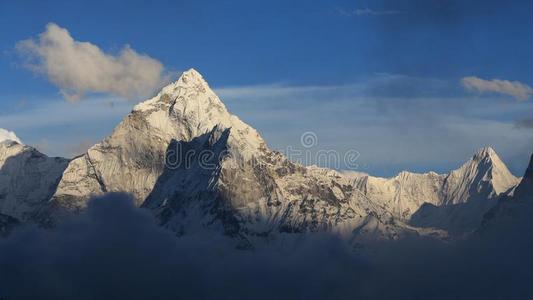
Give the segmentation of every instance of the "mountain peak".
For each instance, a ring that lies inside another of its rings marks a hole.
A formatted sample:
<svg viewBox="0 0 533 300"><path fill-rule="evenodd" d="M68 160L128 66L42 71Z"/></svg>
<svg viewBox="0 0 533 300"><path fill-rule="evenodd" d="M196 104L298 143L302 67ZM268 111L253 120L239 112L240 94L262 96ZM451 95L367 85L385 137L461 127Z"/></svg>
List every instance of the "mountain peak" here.
<svg viewBox="0 0 533 300"><path fill-rule="evenodd" d="M181 74L177 80L169 85L170 87L175 88L179 86L183 88L188 87L196 88L201 90L205 90L209 89L208 84L200 73L192 68L186 71ZM166 88L162 89L165 90Z"/></svg>
<svg viewBox="0 0 533 300"><path fill-rule="evenodd" d="M223 104L210 88L208 84L199 72L191 68L181 74L177 80L162 88L160 92L154 97L135 106L134 110L138 110L143 111L163 108L168 110L170 107L175 110L181 108L182 112L194 110L215 110L221 113L227 114L227 111Z"/></svg>
<svg viewBox="0 0 533 300"><path fill-rule="evenodd" d="M484 147L476 151L473 158L475 160L482 160L486 158L492 159L490 160L496 159L500 160L499 156L497 154L493 148L489 146L485 147Z"/></svg>
<svg viewBox="0 0 533 300"><path fill-rule="evenodd" d="M511 173L507 169L506 165L500 158L494 149L490 147L484 147L477 150L471 158L471 159L466 162L459 170L464 169L477 169L483 173L495 169L500 169L505 171L505 173Z"/></svg>
<svg viewBox="0 0 533 300"><path fill-rule="evenodd" d="M195 88L199 90L208 90L209 88L208 84L203 77L199 72L192 68L186 71L181 74L177 80L169 85L173 88L179 87L186 88Z"/></svg>
<svg viewBox="0 0 533 300"><path fill-rule="evenodd" d="M458 169L451 172L446 179L447 183L447 192L449 196L445 203L461 203L468 199L474 194L476 198L484 198L496 196L507 191L518 184L519 180L510 172L505 164L491 147L485 147L478 150L471 159L464 164Z"/></svg>
<svg viewBox="0 0 533 300"><path fill-rule="evenodd" d="M476 152L470 161L470 164L474 165L483 169L491 168L490 169L494 172L498 172L506 176L512 175L505 164L496 152L492 147L483 147Z"/></svg>
<svg viewBox="0 0 533 300"><path fill-rule="evenodd" d="M190 140L211 131L216 126L224 129L231 128L230 144L240 149L242 153L248 153L247 157L263 146L264 142L257 131L229 112L223 103L209 86L200 73L193 69L189 69L181 74L178 80L166 86L154 97L135 106L134 113L145 119L152 129L165 134L168 138L172 137L184 140Z"/></svg>
<svg viewBox="0 0 533 300"><path fill-rule="evenodd" d="M204 80L202 75L196 70L194 68L190 68L189 70L183 72L178 81L181 81L185 83L192 82L198 82L205 83L205 80Z"/></svg>
<svg viewBox="0 0 533 300"><path fill-rule="evenodd" d="M483 170L483 172L491 171L495 175L502 175L506 177L514 177L496 152L492 147L483 147L477 151L474 155L471 160L471 164L476 166L481 169L479 171Z"/></svg>

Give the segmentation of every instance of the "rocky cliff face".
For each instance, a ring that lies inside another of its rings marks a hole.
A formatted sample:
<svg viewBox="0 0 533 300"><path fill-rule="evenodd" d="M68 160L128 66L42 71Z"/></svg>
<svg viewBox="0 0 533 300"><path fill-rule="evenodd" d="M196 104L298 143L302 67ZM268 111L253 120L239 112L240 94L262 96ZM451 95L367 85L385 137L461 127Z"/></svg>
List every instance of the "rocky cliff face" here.
<svg viewBox="0 0 533 300"><path fill-rule="evenodd" d="M477 232L481 234L488 234L495 231L505 230L510 228L517 229L529 229L533 227L533 223L531 220L531 216L533 213L533 155L532 155L527 169L522 179L519 184L515 189L512 195L506 195L499 198L497 204L487 212L484 216L481 228Z"/></svg>

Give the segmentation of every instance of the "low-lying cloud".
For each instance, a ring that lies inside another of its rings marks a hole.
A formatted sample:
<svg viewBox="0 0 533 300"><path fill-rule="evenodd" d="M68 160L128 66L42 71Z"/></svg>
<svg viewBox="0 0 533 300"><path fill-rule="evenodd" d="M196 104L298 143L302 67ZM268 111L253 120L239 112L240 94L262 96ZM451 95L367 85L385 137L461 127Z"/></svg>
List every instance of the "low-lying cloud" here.
<svg viewBox="0 0 533 300"><path fill-rule="evenodd" d="M528 99L533 92L533 88L523 83L517 81L499 80L501 79L485 80L477 77L471 76L469 77L464 77L461 81L462 84L467 90L482 93L497 93L505 95L509 95L515 98L520 101L524 101Z"/></svg>
<svg viewBox="0 0 533 300"><path fill-rule="evenodd" d="M533 245L531 236L532 222L520 223L491 238L452 243L445 243L423 240L384 242L374 246L375 252L371 255L355 252L343 241L333 236L317 236L305 238L281 248L266 245L251 251L235 250L225 238L215 239L212 234L178 237L157 225L156 221L148 211L134 207L132 200L125 194L109 194L90 201L87 212L79 216L65 221L52 230L27 227L16 230L6 239L0 239L0 298L5 299L232 299L486 299L522 299L531 298L533 291L530 285L532 261L530 250Z"/></svg>
<svg viewBox="0 0 533 300"><path fill-rule="evenodd" d="M129 98L146 96L153 92L165 82L164 68L161 62L146 55L138 53L127 45L116 55L106 53L93 43L76 41L67 30L53 23L48 23L45 31L36 38L24 40L17 43L16 48L19 53L26 61L26 66L31 70L47 77L49 81L58 87L62 95L69 101L77 101L86 93L107 93Z"/></svg>

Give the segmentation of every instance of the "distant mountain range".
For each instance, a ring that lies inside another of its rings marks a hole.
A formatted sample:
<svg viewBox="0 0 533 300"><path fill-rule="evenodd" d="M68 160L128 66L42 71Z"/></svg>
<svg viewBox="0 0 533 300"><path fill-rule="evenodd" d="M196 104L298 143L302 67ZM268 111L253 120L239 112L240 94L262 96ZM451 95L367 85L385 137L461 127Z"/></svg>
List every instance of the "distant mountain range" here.
<svg viewBox="0 0 533 300"><path fill-rule="evenodd" d="M522 179L512 175L493 149L484 147L457 169L447 174L402 172L393 178L380 178L358 173L344 173L312 166L307 167L288 160L281 153L271 150L256 130L230 113L198 72L192 69L183 73L177 81L163 88L155 97L137 105L106 139L90 148L85 154L71 160L48 157L34 149L14 141L4 141L0 145L0 234L19 223L31 222L51 227L65 216L83 210L92 196L110 192L124 192L132 195L137 206L150 210L163 226L182 236L201 230L232 237L238 247L248 248L267 240L274 240L283 234L329 232L338 234L355 246L363 244L367 241L398 239L408 236L426 236L446 239L465 236L506 218L532 197L533 165Z"/></svg>

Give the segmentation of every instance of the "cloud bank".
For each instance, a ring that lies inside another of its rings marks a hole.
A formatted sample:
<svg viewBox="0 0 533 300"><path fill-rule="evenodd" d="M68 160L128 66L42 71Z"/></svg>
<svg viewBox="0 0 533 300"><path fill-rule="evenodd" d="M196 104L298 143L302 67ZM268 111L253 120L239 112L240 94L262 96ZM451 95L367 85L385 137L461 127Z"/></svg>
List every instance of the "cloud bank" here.
<svg viewBox="0 0 533 300"><path fill-rule="evenodd" d="M17 43L16 48L18 52L26 61L27 66L34 72L45 75L49 81L59 87L61 93L68 101L75 101L81 98L85 93L107 93L129 98L147 96L161 86L165 80L163 64L147 55L139 54L127 45L116 55L105 53L97 46L88 42L75 41L67 30L53 23L48 23L45 31L36 38L21 41Z"/></svg>
<svg viewBox="0 0 533 300"><path fill-rule="evenodd" d="M8 140L14 141L19 143L22 144L21 140L18 138L14 132L6 130L7 129L0 128L0 142L2 142Z"/></svg>
<svg viewBox="0 0 533 300"><path fill-rule="evenodd" d="M477 77L472 76L468 77L464 77L461 81L462 84L467 90L482 93L497 93L511 96L515 98L520 101L524 101L528 99L533 92L533 88L527 85L517 81L499 80L501 79L485 80Z"/></svg>
<svg viewBox="0 0 533 300"><path fill-rule="evenodd" d="M530 251L533 241L530 234L533 222L526 220L490 238L453 243L443 243L425 240L412 240L378 243L372 255L355 252L344 242L332 236L312 236L288 243L283 247L266 246L250 251L235 250L225 239L201 234L179 238L159 226L149 212L135 207L129 196L122 194L109 194L90 200L87 212L65 221L52 230L29 227L16 229L8 238L0 240L0 298L5 299L210 299L462 299L530 299L533 292L530 282L532 262Z"/></svg>

